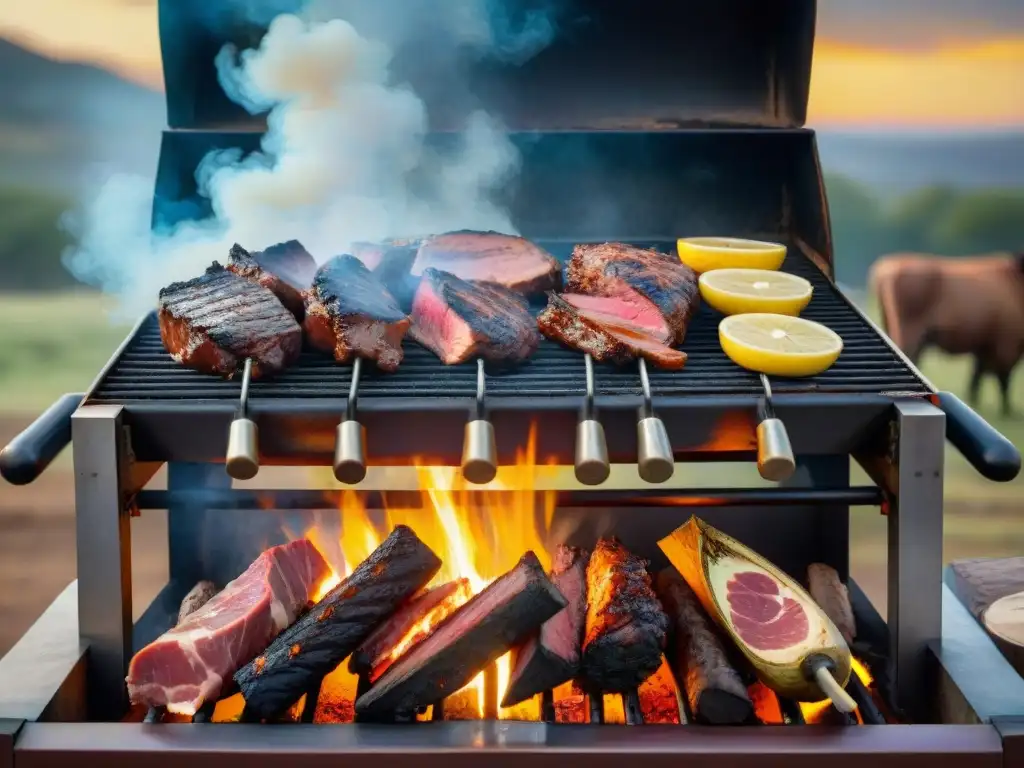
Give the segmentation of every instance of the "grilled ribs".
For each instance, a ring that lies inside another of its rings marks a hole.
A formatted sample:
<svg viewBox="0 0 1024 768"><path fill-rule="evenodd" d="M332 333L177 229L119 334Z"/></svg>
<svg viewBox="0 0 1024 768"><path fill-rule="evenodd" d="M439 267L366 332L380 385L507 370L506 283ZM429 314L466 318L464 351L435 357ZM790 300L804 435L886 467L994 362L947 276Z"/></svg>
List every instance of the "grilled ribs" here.
<svg viewBox="0 0 1024 768"><path fill-rule="evenodd" d="M652 250L647 250L620 243L576 245L567 267L567 288L569 292L616 298L636 306L636 317L642 317L645 325L653 321L653 312L657 312L663 321L658 326L667 344L675 347L684 340L687 326L699 305L698 277L691 269L672 256Z"/></svg>
<svg viewBox="0 0 1024 768"><path fill-rule="evenodd" d="M624 692L638 686L659 668L667 637L668 619L652 588L645 561L632 554L616 538L601 538L592 554L586 572L588 602L582 660L583 676L594 691Z"/></svg>
<svg viewBox="0 0 1024 768"><path fill-rule="evenodd" d="M525 299L519 295L496 285L466 281L446 272L427 268L413 300L411 337L434 353L447 365L459 364L477 356L496 362L518 363L529 357L539 344L540 336Z"/></svg>
<svg viewBox="0 0 1024 768"><path fill-rule="evenodd" d="M271 246L260 252L249 252L236 243L230 250L227 269L238 275L267 288L293 313L300 323L304 315L304 292L308 290L317 269L317 264L313 258L297 240L291 240Z"/></svg>
<svg viewBox="0 0 1024 768"><path fill-rule="evenodd" d="M561 295L551 293L549 297L549 305L537 316L537 324L543 335L568 347L591 355L594 360L623 364L641 356L660 368L677 369L684 367L687 358L686 354L669 346L643 328L632 325L620 319L622 314L590 309L597 302L603 302L602 308L622 309L621 305L632 306L613 297L589 297L571 294Z"/></svg>
<svg viewBox="0 0 1024 768"><path fill-rule="evenodd" d="M302 330L295 318L270 290L236 275L215 261L200 277L166 286L159 293L158 321L162 340L166 349L177 362L200 371L230 377L249 358L253 358L252 377L257 378L278 372L297 360L302 346Z"/></svg>
<svg viewBox="0 0 1024 768"><path fill-rule="evenodd" d="M559 262L547 252L524 238L492 232L458 231L426 238L419 246L412 268L412 276L421 276L430 268L444 271L464 280L492 283L524 295L541 294L558 286L561 274Z"/></svg>
<svg viewBox="0 0 1024 768"><path fill-rule="evenodd" d="M373 275L359 259L348 254L335 257L320 267L307 294L304 325L308 340L313 347L331 353L338 362L347 363L358 357L373 359L380 370L395 371L403 359L402 340L411 322L381 281Z"/></svg>

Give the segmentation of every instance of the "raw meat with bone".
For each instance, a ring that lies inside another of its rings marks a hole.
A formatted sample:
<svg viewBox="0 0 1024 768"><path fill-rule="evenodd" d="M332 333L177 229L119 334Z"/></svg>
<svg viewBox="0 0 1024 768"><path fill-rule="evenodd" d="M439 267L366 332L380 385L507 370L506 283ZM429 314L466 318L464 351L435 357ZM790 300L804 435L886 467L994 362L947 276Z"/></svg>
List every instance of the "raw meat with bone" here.
<svg viewBox="0 0 1024 768"><path fill-rule="evenodd" d="M402 342L411 322L381 281L373 275L359 259L350 255L341 255L333 258L319 268L307 296L304 326L311 346L332 353L337 362L348 363L359 357L374 360L378 368L385 371L395 371L403 359Z"/></svg>
<svg viewBox="0 0 1024 768"><path fill-rule="evenodd" d="M568 347L591 355L594 360L622 365L641 356L660 368L676 370L683 367L687 359L686 354L669 346L639 327L627 324L609 313L597 312L577 305L567 300L567 296L551 293L549 297L549 305L537 316L537 325L543 335ZM617 299L597 299L613 303Z"/></svg>
<svg viewBox="0 0 1024 768"><path fill-rule="evenodd" d="M567 292L617 298L638 306L636 317L653 318L652 310L662 317L665 343L675 347L684 340L688 324L699 306L698 275L676 258L654 250L641 249L622 243L576 245L567 267Z"/></svg>
<svg viewBox="0 0 1024 768"><path fill-rule="evenodd" d="M449 273L434 269L427 269L417 290L412 307L412 327L410 334L415 340L433 352L447 365L459 364L477 356L496 362L516 363L527 359L539 344L540 338L535 321L522 297L499 286L463 280Z"/></svg>
<svg viewBox="0 0 1024 768"><path fill-rule="evenodd" d="M165 348L177 362L203 372L230 377L242 366L246 358L253 358L252 375L254 379L278 372L299 359L302 343L302 329L291 314L270 290L236 275L215 261L202 276L168 285L159 292L158 324Z"/></svg>
<svg viewBox="0 0 1024 768"><path fill-rule="evenodd" d="M315 547L305 538L266 550L236 579L183 621L138 652L131 661L126 679L131 703L165 707L172 713L194 715L204 702L216 700L235 671L263 650L275 637L292 624L331 570Z"/></svg>

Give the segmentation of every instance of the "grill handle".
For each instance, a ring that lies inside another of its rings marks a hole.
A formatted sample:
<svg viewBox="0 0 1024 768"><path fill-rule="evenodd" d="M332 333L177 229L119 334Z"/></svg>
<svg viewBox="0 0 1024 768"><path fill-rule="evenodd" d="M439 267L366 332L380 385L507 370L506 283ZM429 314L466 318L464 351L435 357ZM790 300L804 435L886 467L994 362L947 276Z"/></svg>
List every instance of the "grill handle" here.
<svg viewBox="0 0 1024 768"><path fill-rule="evenodd" d="M52 405L30 425L11 440L9 444L0 451L0 476L13 485L26 485L36 480L71 441L71 417L84 398L84 393L70 393L64 395Z"/></svg>
<svg viewBox="0 0 1024 768"><path fill-rule="evenodd" d="M946 437L981 475L990 480L998 482L1008 482L1017 477L1021 468L1021 453L1011 442L953 393L944 391L936 394L936 403L946 416Z"/></svg>

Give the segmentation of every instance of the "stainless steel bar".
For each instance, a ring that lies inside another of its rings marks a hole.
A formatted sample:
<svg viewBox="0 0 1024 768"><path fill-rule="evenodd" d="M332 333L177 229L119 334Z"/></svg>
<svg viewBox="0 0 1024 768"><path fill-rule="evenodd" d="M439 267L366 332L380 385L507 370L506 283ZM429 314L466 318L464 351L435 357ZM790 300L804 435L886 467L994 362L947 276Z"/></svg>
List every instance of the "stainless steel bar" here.
<svg viewBox="0 0 1024 768"><path fill-rule="evenodd" d="M124 501L122 484L127 460L121 405L81 406L72 417L73 451L75 479L79 633L82 641L89 644L87 663L88 709L93 718L108 719L120 717L128 705L125 681L132 643L132 598L130 520L128 508Z"/></svg>
<svg viewBox="0 0 1024 768"><path fill-rule="evenodd" d="M913 717L923 717L928 706L927 646L942 635L943 469L946 416L929 402L905 401L895 403L899 442L895 447L897 488L895 501L888 517L888 624L890 636L890 657L894 662L894 694L897 706L907 711Z"/></svg>

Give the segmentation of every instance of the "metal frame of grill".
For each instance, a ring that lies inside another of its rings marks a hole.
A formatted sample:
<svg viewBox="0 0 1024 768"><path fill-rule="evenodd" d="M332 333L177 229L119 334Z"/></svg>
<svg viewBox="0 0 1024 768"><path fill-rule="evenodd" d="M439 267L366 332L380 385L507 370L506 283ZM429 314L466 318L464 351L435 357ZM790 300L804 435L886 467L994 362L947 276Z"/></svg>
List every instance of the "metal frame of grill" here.
<svg viewBox="0 0 1024 768"><path fill-rule="evenodd" d="M626 546L653 559L652 542L694 512L752 546L791 574L823 560L848 577L850 506L879 507L888 518L888 620L859 599L858 623L869 628L891 701L916 724L833 729L573 726L495 721L402 725L125 724L125 672L132 650L168 627L182 594L199 579L235 575L249 553L240 550L214 564L203 553L203 540L244 520L255 529L275 524L267 509L300 514L338 504L325 489L280 489L267 494L233 488L220 462L241 386L182 371L161 355L153 318L143 318L85 395L66 395L0 454L0 474L14 482L31 482L71 442L76 467L78 576L0 664L0 768L42 768L75 759L98 765L278 766L479 764L560 766L576 758L600 768L637 756L654 765L779 766L860 766L867 759L889 766L953 766L969 756L992 768L1024 759L1024 683L941 580L943 443L947 437L989 479L1010 480L1021 468L1017 450L951 394L938 392L836 288L828 213L813 132L803 128L816 14L813 0L734 0L718 5L592 0L593 14L607 21L567 37L522 68L476 67L468 79L483 88L485 105L520 130L510 136L524 161L503 199L520 231L565 258L570 243L619 239L669 248L678 232L726 232L789 243L786 269L811 279L816 293L807 313L842 333L848 345L833 371L808 382L773 381L772 407L789 431L799 464L794 478L775 488L597 490L559 494L558 512L585 523L598 510L613 517ZM209 150L256 151L266 123L233 106L215 86L211 57L226 39L245 46L262 32L234 13L246 0L225 0L223 14L208 14L206 0L159 3L170 127L163 136L154 207L157 228L208 212L192 171ZM651 373L654 406L665 423L677 462L752 461L762 391L755 377L732 366L716 347L714 313L702 309L684 346L692 358L683 373ZM409 349L406 362L393 378L364 373L359 389L359 421L368 429L368 457L373 464L458 463L462 427L475 406L474 367L445 369L420 350ZM306 355L294 370L252 387L247 414L260 423L261 457L266 464L329 464L335 428L348 405L350 370ZM529 415L541 422L537 455L567 462L586 391L583 359L547 344L522 372L487 375L486 405L498 437L498 461L509 462L527 437ZM168 510L170 582L136 622L132 596L130 517L150 509ZM595 403L615 463L635 461L637 410L644 404L638 371L597 368ZM468 105L452 89L428 89L431 148L443 153ZM610 44L635 65L610 72L597 100L588 91ZM851 487L850 457L866 468L875 486ZM395 60L413 84L423 68L414 55ZM146 483L167 463L167 491L149 490ZM379 490L365 489L367 507L383 502ZM676 29L702 29L679 44Z"/></svg>

